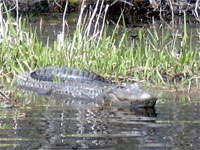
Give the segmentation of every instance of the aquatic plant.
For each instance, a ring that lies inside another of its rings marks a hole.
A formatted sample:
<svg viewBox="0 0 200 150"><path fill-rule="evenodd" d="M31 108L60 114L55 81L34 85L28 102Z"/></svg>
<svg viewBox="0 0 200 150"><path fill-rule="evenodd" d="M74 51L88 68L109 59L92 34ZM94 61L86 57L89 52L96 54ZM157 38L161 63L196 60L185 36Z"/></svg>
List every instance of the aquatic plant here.
<svg viewBox="0 0 200 150"><path fill-rule="evenodd" d="M131 29L126 27L123 16L122 14L114 28L111 35L108 34L108 30L109 26L105 23L108 6L103 10L103 4L99 2L98 4L92 13L84 14L84 6L81 10L76 29L72 36L65 36L66 28L65 12L63 16L63 28L57 39L54 43L53 47L49 46L49 42L48 37L46 44L38 39L36 32L31 28L27 30L27 20L23 20L20 16L18 20L16 20L7 12L7 18L6 20L0 12L0 20L1 24L0 29L0 55L1 73L10 84L14 76L22 72L45 66L64 66L82 68L94 71L105 77L110 78L117 81L122 79L128 81L136 80L150 84L176 86L199 86L199 68L200 64L199 57L200 57L199 46L194 47L193 45L192 34L188 35L186 23L184 25L183 37L179 40L177 31L161 26L159 28L155 26L148 28L143 27L138 29L138 34L134 37L128 33ZM98 14L95 9L100 8ZM121 21L123 25L119 25ZM181 46L178 45L182 42Z"/></svg>

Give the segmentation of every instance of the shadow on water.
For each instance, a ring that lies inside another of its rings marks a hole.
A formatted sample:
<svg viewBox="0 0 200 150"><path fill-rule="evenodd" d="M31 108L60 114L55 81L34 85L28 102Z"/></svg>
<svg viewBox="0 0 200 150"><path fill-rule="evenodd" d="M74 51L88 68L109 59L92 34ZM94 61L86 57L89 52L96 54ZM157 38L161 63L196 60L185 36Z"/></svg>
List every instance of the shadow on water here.
<svg viewBox="0 0 200 150"><path fill-rule="evenodd" d="M173 95L164 93L156 105L156 109L137 109L133 108L119 109L115 108L107 110L100 111L96 108L88 105L84 105L81 107L65 105L62 103L56 103L53 99L47 102L46 99L39 97L34 97L24 100L23 107L8 109L4 109L0 110L0 130L0 145L1 149L114 149L136 149L140 150L157 149L157 150L164 149L184 149L191 150L199 148L200 116L199 117L200 107L198 96L190 97ZM28 100L32 101L28 105L26 104Z"/></svg>

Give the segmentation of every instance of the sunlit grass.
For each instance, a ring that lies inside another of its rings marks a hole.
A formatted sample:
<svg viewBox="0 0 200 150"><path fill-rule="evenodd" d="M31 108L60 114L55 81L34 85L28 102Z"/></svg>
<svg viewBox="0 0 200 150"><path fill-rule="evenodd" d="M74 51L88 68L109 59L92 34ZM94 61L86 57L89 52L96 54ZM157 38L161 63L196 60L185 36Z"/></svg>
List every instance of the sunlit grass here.
<svg viewBox="0 0 200 150"><path fill-rule="evenodd" d="M51 47L38 40L36 32L25 31L25 27L26 21L18 20L18 24L8 13L6 21L1 14L0 19L1 23L0 32L1 30L0 44L0 54L1 74L4 75L10 73L6 77L7 82L11 82L15 75L19 74L25 71L29 71L39 67L48 66L63 66L81 68L96 72L106 77L111 77L117 81L120 76L125 80L136 80L155 85L159 84L163 85L198 86L199 82L200 51L199 46L194 47L192 39L187 33L186 22L184 28L184 34L181 43L183 44L179 48L177 42L180 41L171 29L166 29L162 27L158 28L154 27L151 29L140 28L138 31L138 39L131 39L127 32L129 32L125 26L121 28L118 21L112 35L108 36L107 31L108 29L106 25L102 28L98 25L94 26L97 27L96 32L88 35L91 31L86 22L79 22L73 36L68 36L63 38L63 41L54 41L54 46ZM124 30L123 34L119 38L116 36L119 30Z"/></svg>

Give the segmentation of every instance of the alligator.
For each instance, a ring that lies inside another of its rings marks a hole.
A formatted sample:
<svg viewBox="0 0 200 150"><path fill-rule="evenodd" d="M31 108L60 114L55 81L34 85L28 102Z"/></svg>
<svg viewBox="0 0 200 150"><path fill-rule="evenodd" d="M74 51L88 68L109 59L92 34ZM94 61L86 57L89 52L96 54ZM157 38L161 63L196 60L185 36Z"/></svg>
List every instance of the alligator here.
<svg viewBox="0 0 200 150"><path fill-rule="evenodd" d="M145 91L140 88L137 82L131 83L130 84L126 83L117 83L107 79L95 73L86 71L87 70L81 70L72 68L60 67L44 67L31 72L26 72L22 74L17 77L16 82L17 87L26 91L30 91L37 94L51 97L55 98L57 97L67 99L67 103L86 103L84 104L90 103L94 103L100 106L111 106L115 105L117 106L126 105L130 105L134 107L152 107L156 104L157 98L151 93Z"/></svg>

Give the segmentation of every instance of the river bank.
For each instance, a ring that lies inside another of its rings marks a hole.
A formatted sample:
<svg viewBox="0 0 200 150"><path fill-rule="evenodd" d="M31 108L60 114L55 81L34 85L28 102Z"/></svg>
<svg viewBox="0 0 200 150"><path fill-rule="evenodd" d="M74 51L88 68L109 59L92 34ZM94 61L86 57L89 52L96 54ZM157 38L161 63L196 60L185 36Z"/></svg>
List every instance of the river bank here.
<svg viewBox="0 0 200 150"><path fill-rule="evenodd" d="M185 91L192 91L189 89L198 89L200 76L199 72L200 68L199 28L192 28L188 27L186 14L184 19L182 19L181 30L175 26L164 26L165 22L161 24L155 22L150 25L134 28L127 28L122 15L116 24L111 29L104 18L98 17L92 17L88 20L84 17L82 9L72 33L65 20L66 14L59 18L61 28L59 32L54 31L56 38L47 37L41 41L39 37L38 30L31 26L29 20L20 18L12 18L7 11L7 20L1 13L0 20L2 25L0 29L1 33L1 55L0 64L2 64L1 71L1 84L7 83L7 85L12 86L17 75L26 71L30 71L42 66L62 66L80 68L95 72L106 78L120 82L129 82L136 81L149 86L162 87L174 89L185 89ZM41 18L38 22L39 25L45 24ZM52 28L49 32L47 28L43 27L47 33L52 33Z"/></svg>

